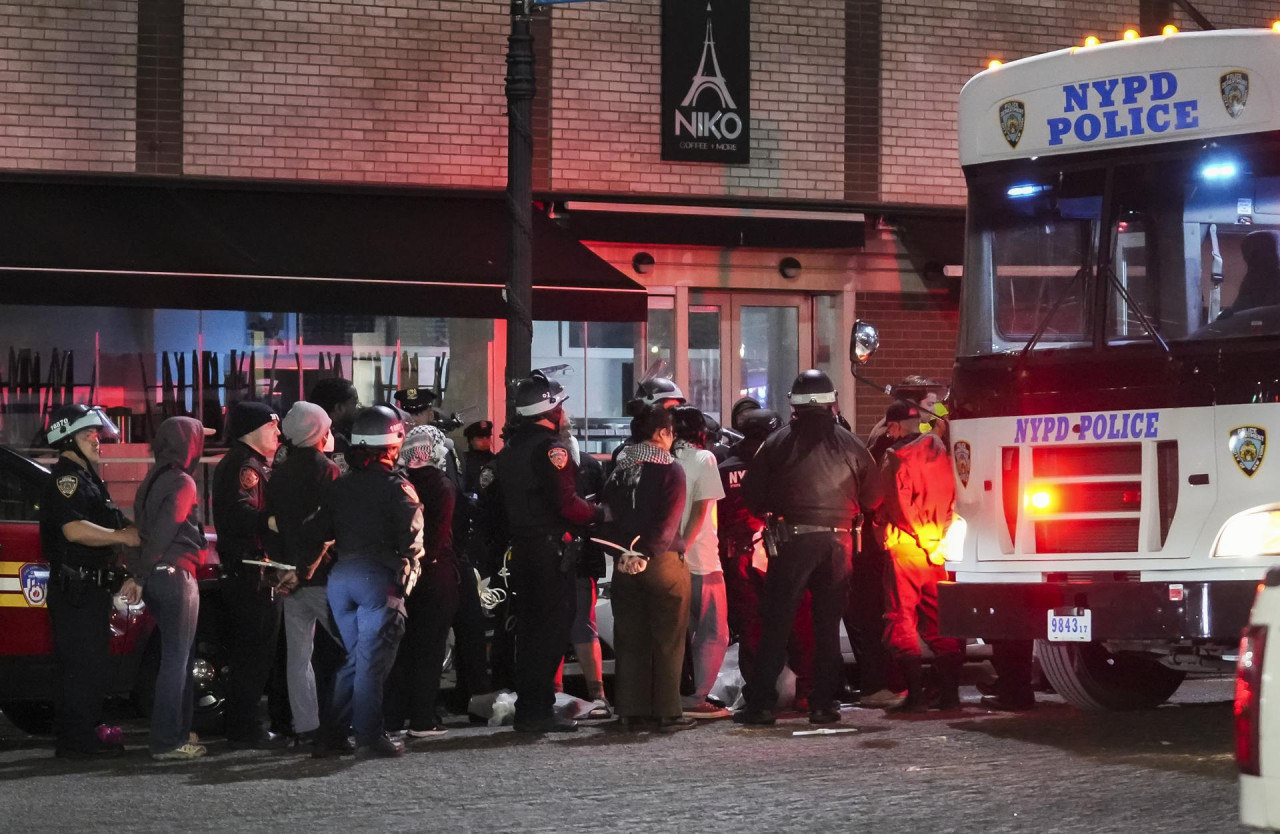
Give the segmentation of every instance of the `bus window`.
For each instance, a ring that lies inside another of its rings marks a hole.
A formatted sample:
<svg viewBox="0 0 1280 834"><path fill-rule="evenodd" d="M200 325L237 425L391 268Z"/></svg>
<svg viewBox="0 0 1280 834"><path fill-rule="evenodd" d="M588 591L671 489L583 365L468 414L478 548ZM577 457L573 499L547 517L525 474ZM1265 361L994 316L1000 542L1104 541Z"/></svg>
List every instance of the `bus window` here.
<svg viewBox="0 0 1280 834"><path fill-rule="evenodd" d="M1156 258L1149 257L1158 237L1151 233L1152 222L1145 216L1131 212L1118 221L1113 232L1113 251L1108 273L1105 277L1110 281L1107 336L1110 341L1118 341L1147 337L1144 318L1158 330L1162 330L1159 274Z"/></svg>
<svg viewBox="0 0 1280 834"><path fill-rule="evenodd" d="M966 273L976 279L965 282L962 299L965 327L960 335L962 352L983 353L1020 350L1038 333L1037 347L1057 347L1092 343L1090 304L1093 296L1095 252L1102 207L1102 173L1097 171L1069 173L1050 172L1024 182L1007 179L971 187L969 257Z"/></svg>

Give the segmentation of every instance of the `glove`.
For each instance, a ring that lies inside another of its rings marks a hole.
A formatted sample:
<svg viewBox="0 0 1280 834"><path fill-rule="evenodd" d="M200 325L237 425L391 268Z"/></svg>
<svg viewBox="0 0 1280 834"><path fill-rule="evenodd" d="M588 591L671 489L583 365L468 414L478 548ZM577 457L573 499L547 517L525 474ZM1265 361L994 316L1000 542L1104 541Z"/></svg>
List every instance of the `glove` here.
<svg viewBox="0 0 1280 834"><path fill-rule="evenodd" d="M421 569L420 565L416 559L402 558L401 562L400 581L404 596L408 596L412 591L421 573Z"/></svg>

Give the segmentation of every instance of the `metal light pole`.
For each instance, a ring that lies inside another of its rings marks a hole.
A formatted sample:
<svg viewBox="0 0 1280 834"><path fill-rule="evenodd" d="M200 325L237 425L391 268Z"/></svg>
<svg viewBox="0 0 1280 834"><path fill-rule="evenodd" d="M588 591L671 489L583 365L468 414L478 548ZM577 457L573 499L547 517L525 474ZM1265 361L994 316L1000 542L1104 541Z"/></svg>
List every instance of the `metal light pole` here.
<svg viewBox="0 0 1280 834"><path fill-rule="evenodd" d="M509 392L513 392L514 383L531 372L532 309L532 165L533 139L531 129L531 114L535 88L533 39L531 27L532 0L513 0L511 7L512 22L507 59L506 94L508 105L508 180L506 194L510 219L509 270L505 293L507 308L507 343L505 377ZM513 396L508 396L508 418L514 415Z"/></svg>

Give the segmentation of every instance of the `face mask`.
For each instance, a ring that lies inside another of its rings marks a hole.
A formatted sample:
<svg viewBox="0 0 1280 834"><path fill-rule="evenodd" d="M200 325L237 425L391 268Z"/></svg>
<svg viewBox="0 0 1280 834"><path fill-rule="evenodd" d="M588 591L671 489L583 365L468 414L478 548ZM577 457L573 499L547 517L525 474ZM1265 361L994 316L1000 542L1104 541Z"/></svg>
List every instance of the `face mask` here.
<svg viewBox="0 0 1280 834"><path fill-rule="evenodd" d="M333 452L335 448L335 440L332 432L328 432L322 450L323 452L328 453Z"/></svg>

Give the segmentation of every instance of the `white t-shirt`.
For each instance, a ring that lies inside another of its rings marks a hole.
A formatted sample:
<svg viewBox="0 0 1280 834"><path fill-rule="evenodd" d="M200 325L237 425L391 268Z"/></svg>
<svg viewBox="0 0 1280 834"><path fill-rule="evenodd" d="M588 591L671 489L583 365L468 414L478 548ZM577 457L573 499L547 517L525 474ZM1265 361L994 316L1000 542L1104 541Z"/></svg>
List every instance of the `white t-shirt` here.
<svg viewBox="0 0 1280 834"><path fill-rule="evenodd" d="M691 574L704 575L722 571L719 555L716 513L716 502L725 496L715 456L709 451L684 445L673 453L686 475L686 496L681 522L681 532L688 525L693 503L700 500L710 500L709 517L700 530L695 540L686 542L686 562Z"/></svg>

